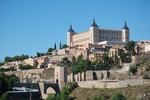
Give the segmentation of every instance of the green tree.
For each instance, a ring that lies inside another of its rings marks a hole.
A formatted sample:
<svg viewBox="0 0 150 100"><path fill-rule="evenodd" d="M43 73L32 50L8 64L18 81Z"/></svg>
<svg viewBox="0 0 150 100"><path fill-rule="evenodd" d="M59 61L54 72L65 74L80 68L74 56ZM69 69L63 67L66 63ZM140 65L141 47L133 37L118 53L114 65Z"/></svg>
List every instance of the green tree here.
<svg viewBox="0 0 150 100"><path fill-rule="evenodd" d="M50 54L54 49L53 48L49 48L48 51Z"/></svg>
<svg viewBox="0 0 150 100"><path fill-rule="evenodd" d="M4 94L1 95L3 96L0 96L0 100L10 100L10 99L6 93Z"/></svg>
<svg viewBox="0 0 150 100"><path fill-rule="evenodd" d="M137 67L135 65L131 65L129 68L129 72L132 72L130 73L135 74L137 71Z"/></svg>
<svg viewBox="0 0 150 100"><path fill-rule="evenodd" d="M69 62L68 57L66 57L62 59L61 64L63 66L70 67L70 60Z"/></svg>
<svg viewBox="0 0 150 100"><path fill-rule="evenodd" d="M46 100L55 100L54 97L54 95L50 94L48 94L48 98L47 96Z"/></svg>
<svg viewBox="0 0 150 100"><path fill-rule="evenodd" d="M54 50L56 50L57 49L56 44L55 42L54 46Z"/></svg>
<svg viewBox="0 0 150 100"><path fill-rule="evenodd" d="M128 42L125 46L125 49L129 52L130 52L133 57L136 53L134 47L135 49L135 42L133 41Z"/></svg>
<svg viewBox="0 0 150 100"><path fill-rule="evenodd" d="M4 62L8 62L12 61L12 58L7 56L6 56L4 60L6 61Z"/></svg>
<svg viewBox="0 0 150 100"><path fill-rule="evenodd" d="M121 63L124 63L125 61L126 55L123 49L118 49L118 56L120 57L121 61Z"/></svg>
<svg viewBox="0 0 150 100"><path fill-rule="evenodd" d="M143 79L150 79L150 78L148 74L144 74Z"/></svg>
<svg viewBox="0 0 150 100"><path fill-rule="evenodd" d="M33 69L35 68L31 65L20 65L20 69L22 70L26 70Z"/></svg>
<svg viewBox="0 0 150 100"><path fill-rule="evenodd" d="M0 62L0 66L4 65L5 63L4 62Z"/></svg>
<svg viewBox="0 0 150 100"><path fill-rule="evenodd" d="M120 93L116 93L112 96L112 100L125 100L125 97Z"/></svg>
<svg viewBox="0 0 150 100"><path fill-rule="evenodd" d="M0 96L1 96L7 91L11 89L14 83L19 81L19 78L17 76L13 75L11 75L9 76L4 73L0 73Z"/></svg>
<svg viewBox="0 0 150 100"><path fill-rule="evenodd" d="M62 46L62 50L63 48L67 48L69 46L65 44L63 44Z"/></svg>
<svg viewBox="0 0 150 100"><path fill-rule="evenodd" d="M61 43L60 41L60 50L62 48Z"/></svg>

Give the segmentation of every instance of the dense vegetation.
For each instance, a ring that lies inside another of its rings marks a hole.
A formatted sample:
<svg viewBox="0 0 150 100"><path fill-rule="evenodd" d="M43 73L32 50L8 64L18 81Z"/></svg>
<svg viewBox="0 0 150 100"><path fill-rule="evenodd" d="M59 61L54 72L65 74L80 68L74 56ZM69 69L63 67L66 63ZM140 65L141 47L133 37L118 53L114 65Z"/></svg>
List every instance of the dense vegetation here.
<svg viewBox="0 0 150 100"><path fill-rule="evenodd" d="M125 100L125 97L120 93L116 93L112 96L112 100Z"/></svg>
<svg viewBox="0 0 150 100"><path fill-rule="evenodd" d="M11 68L0 68L0 72L4 72L11 71L15 71L17 70L13 67L9 67Z"/></svg>
<svg viewBox="0 0 150 100"><path fill-rule="evenodd" d="M87 59L83 59L83 55L81 54L82 55L78 56L77 60L73 55L72 59L72 62L69 61L68 58L64 58L61 63L60 65L63 66L68 66L66 67L71 68L71 72L75 73L75 74L79 72L83 72L87 70L109 70L115 62L111 59L113 58L109 58L107 53L104 53L102 57L103 58L97 59L97 60L93 62Z"/></svg>
<svg viewBox="0 0 150 100"><path fill-rule="evenodd" d="M5 60L5 62L17 61L27 59L30 57L28 55L24 55L18 56L19 55L12 57L10 57L6 56L4 60Z"/></svg>
<svg viewBox="0 0 150 100"><path fill-rule="evenodd" d="M129 72L130 72L134 75L137 71L137 67L135 65L131 65L129 68Z"/></svg>
<svg viewBox="0 0 150 100"><path fill-rule="evenodd" d="M20 69L22 70L26 70L33 69L35 68L31 65L20 65Z"/></svg>
<svg viewBox="0 0 150 100"><path fill-rule="evenodd" d="M7 97L6 93L5 95L6 91L11 90L13 85L15 82L19 82L19 80L17 76L13 75L11 75L9 76L3 73L0 73L0 100L8 100Z"/></svg>

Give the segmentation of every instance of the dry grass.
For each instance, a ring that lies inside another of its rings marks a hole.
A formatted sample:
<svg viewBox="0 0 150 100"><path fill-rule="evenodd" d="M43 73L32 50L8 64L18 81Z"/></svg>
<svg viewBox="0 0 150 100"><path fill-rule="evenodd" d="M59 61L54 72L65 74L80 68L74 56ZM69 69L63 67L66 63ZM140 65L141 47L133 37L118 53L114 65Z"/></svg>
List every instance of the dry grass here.
<svg viewBox="0 0 150 100"><path fill-rule="evenodd" d="M72 97L76 97L76 99L74 100L91 100L96 96L104 96L108 99L106 100L110 100L111 96L116 93L118 92L124 95L127 99L128 100L136 100L136 97L141 94L150 93L150 85L144 85L140 86L136 86L123 88L113 89L103 89L91 88L93 89L81 88L79 87L74 90L69 96Z"/></svg>

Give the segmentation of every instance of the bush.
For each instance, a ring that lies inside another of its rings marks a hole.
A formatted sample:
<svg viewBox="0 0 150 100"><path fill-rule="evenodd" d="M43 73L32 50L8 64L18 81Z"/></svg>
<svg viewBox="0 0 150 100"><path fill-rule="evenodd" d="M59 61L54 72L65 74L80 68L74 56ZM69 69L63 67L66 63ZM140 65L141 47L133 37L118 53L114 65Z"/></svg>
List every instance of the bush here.
<svg viewBox="0 0 150 100"><path fill-rule="evenodd" d="M6 93L4 94L0 97L0 100L10 100L10 99Z"/></svg>
<svg viewBox="0 0 150 100"><path fill-rule="evenodd" d="M125 97L120 93L116 93L112 96L112 100L125 100Z"/></svg>
<svg viewBox="0 0 150 100"><path fill-rule="evenodd" d="M143 79L150 79L150 77L146 74L144 74Z"/></svg>
<svg viewBox="0 0 150 100"><path fill-rule="evenodd" d="M21 65L20 68L22 70L27 70L35 68L34 67L30 65Z"/></svg>
<svg viewBox="0 0 150 100"><path fill-rule="evenodd" d="M132 72L130 73L135 74L137 71L137 67L135 65L131 65L129 68L129 72Z"/></svg>
<svg viewBox="0 0 150 100"><path fill-rule="evenodd" d="M50 94L47 95L49 96L45 99L48 100L54 100L54 95Z"/></svg>

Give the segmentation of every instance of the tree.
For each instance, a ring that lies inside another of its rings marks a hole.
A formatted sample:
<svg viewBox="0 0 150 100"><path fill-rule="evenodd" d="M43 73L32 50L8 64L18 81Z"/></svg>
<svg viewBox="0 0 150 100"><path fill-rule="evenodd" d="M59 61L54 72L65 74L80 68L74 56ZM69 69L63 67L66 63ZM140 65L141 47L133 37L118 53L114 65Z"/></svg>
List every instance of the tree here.
<svg viewBox="0 0 150 100"><path fill-rule="evenodd" d="M27 70L35 68L31 65L20 65L20 69L23 70Z"/></svg>
<svg viewBox="0 0 150 100"><path fill-rule="evenodd" d="M0 66L4 65L5 63L4 62L0 62Z"/></svg>
<svg viewBox="0 0 150 100"><path fill-rule="evenodd" d="M135 49L135 42L133 41L128 42L125 46L125 49L129 52L130 52L133 57L136 53L134 47Z"/></svg>
<svg viewBox="0 0 150 100"><path fill-rule="evenodd" d="M125 100L125 97L120 93L116 93L112 96L112 100Z"/></svg>
<svg viewBox="0 0 150 100"><path fill-rule="evenodd" d="M46 100L55 100L54 97L54 95L50 94L48 94L48 98L47 96Z"/></svg>
<svg viewBox="0 0 150 100"><path fill-rule="evenodd" d="M137 71L137 67L135 65L131 65L129 68L129 72L132 72L130 73L135 74Z"/></svg>
<svg viewBox="0 0 150 100"><path fill-rule="evenodd" d="M67 48L69 46L65 44L63 44L62 47L62 49Z"/></svg>
<svg viewBox="0 0 150 100"><path fill-rule="evenodd" d="M143 79L150 79L150 77L146 74L144 74Z"/></svg>
<svg viewBox="0 0 150 100"><path fill-rule="evenodd" d="M40 57L41 55L38 51L37 53L37 57Z"/></svg>
<svg viewBox="0 0 150 100"><path fill-rule="evenodd" d="M50 54L54 49L53 48L49 48L48 51Z"/></svg>
<svg viewBox="0 0 150 100"><path fill-rule="evenodd" d="M5 58L5 62L9 62L12 61L12 58L7 56Z"/></svg>
<svg viewBox="0 0 150 100"><path fill-rule="evenodd" d="M126 55L123 49L118 49L118 54L121 60L121 63L124 63L125 61Z"/></svg>
<svg viewBox="0 0 150 100"><path fill-rule="evenodd" d="M55 42L54 46L54 50L56 50L57 49L56 44Z"/></svg>
<svg viewBox="0 0 150 100"><path fill-rule="evenodd" d="M13 75L11 75L9 76L4 73L0 73L0 97L2 95L7 91L11 89L14 83L19 81L19 78L17 76Z"/></svg>
<svg viewBox="0 0 150 100"><path fill-rule="evenodd" d="M61 43L60 41L60 50L62 48Z"/></svg>
<svg viewBox="0 0 150 100"><path fill-rule="evenodd" d="M126 44L125 47L126 50L131 51L135 46L135 42L131 40L131 41Z"/></svg>

